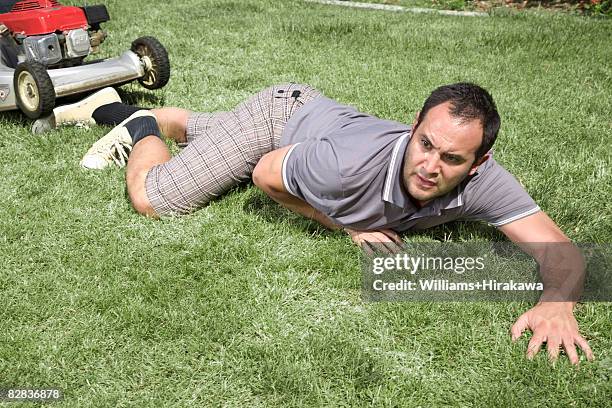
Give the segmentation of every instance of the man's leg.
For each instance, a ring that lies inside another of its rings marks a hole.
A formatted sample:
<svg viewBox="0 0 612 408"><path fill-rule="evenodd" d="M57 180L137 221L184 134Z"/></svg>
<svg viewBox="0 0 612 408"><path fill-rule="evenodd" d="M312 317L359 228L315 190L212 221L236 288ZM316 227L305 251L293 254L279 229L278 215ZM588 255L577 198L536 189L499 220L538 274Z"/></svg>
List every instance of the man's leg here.
<svg viewBox="0 0 612 408"><path fill-rule="evenodd" d="M115 126L137 111L143 108L123 104L117 91L111 87L102 89L75 103L56 107L50 116L36 120L32 128L33 133L42 133L63 125L82 123L89 125L99 124ZM151 110L156 116L160 129L165 136L173 139L180 143L186 143L185 133L187 120L191 112L187 110L178 108L160 108Z"/></svg>
<svg viewBox="0 0 612 408"><path fill-rule="evenodd" d="M123 121L91 147L80 163L84 168L101 169L113 163L120 165L127 163L126 180L129 198L138 213L153 216L187 213L225 191L237 182L241 173L247 178L251 172L244 168L248 146L241 142L243 136L241 131L248 123L240 123L234 112L195 113L179 108L162 108L151 110L138 110ZM136 108L116 103L101 108L96 115L97 123L113 122L122 118ZM160 127L166 135L180 143L192 142L173 159L161 137ZM148 190L153 192L153 204ZM191 117L191 125L187 125ZM128 161L127 156L131 149Z"/></svg>
<svg viewBox="0 0 612 408"><path fill-rule="evenodd" d="M46 132L62 125L75 124L82 123L80 124L92 125L96 123L92 115L96 109L102 106L114 103L121 103L121 98L115 89L111 87L107 87L100 90L77 102L67 105L57 106L49 116L37 120L33 123L32 132L38 134Z"/></svg>
<svg viewBox="0 0 612 408"><path fill-rule="evenodd" d="M137 143L133 148L128 161L126 173L126 181L128 193L132 205L137 212L143 215L154 217L158 217L158 215L151 205L146 192L145 185L145 181L148 173L153 166L168 162L171 158L170 153L165 143L158 136L152 135L144 138Z"/></svg>
<svg viewBox="0 0 612 408"><path fill-rule="evenodd" d="M127 157L127 150L132 149L127 165L126 180L129 197L136 211L144 215L157 216L148 199L145 189L145 179L148 172L152 167L169 161L171 157L169 150L161 137L162 133L180 143L185 143L187 139L186 134L187 120L192 112L178 108L165 108L146 110L119 103L112 103L100 107L92 113L97 123L108 124L120 122L111 132L95 143L80 163L87 168L104 168L113 161L121 165Z"/></svg>
<svg viewBox="0 0 612 408"><path fill-rule="evenodd" d="M169 161L171 156L166 144L158 137L152 135L144 138L137 144L133 148L128 161L126 172L126 181L129 198L135 210L141 214L153 217L159 216L152 207L146 194L145 183L146 176L152 167ZM184 108L166 108L152 109L151 111L155 116L159 127L163 135L174 140L178 143L187 143L186 131L188 119L192 112Z"/></svg>
<svg viewBox="0 0 612 408"><path fill-rule="evenodd" d="M147 209L146 203L159 215L175 215L188 213L202 207L211 200L220 196L239 183L250 180L255 166L263 155L278 147L282 131L289 118L305 103L321 95L318 91L306 85L292 84L284 84L271 87L258 93L229 112L189 114L185 134L186 141L190 143L179 154L168 161L152 166L144 177L144 189L140 189L142 176L131 179L135 184L132 190L144 192L132 196L133 203ZM175 134L182 134L179 120L179 127L174 124ZM160 114L157 120L163 124L164 120ZM170 114L171 119L181 116L176 114Z"/></svg>
<svg viewBox="0 0 612 408"><path fill-rule="evenodd" d="M166 108L151 109L151 112L156 116L158 125L160 128L163 135L174 140L178 143L184 144L188 142L186 135L188 118L193 112L185 109L170 107Z"/></svg>
<svg viewBox="0 0 612 408"><path fill-rule="evenodd" d="M164 107L150 110L155 116L162 133L167 137L175 140L179 143L186 143L185 133L189 116L192 112L188 110L174 107ZM138 110L145 110L143 108L115 102L99 106L92 114L92 119L98 124L116 126Z"/></svg>
<svg viewBox="0 0 612 408"><path fill-rule="evenodd" d="M257 94L230 112L208 113L194 113L174 108L165 108L135 115L155 114L157 121L167 135L181 143L188 142L188 146L172 159L166 146L156 133L153 137L140 126L121 125L91 147L92 153L97 154L99 149L93 149L97 143L101 144L105 154L115 154L117 142L129 150L133 145L133 151L129 159L126 177L129 196L135 209L140 213L153 216L185 214L201 207L239 183L250 179L254 167L262 156L277 146L284 125L293 112L302 104L320 94L310 87L292 84L272 87ZM113 133L112 140L103 140ZM113 160L121 165L121 160Z"/></svg>
<svg viewBox="0 0 612 408"><path fill-rule="evenodd" d="M248 158L251 154L249 144L244 141L250 138L252 126L247 119L237 117L236 112L198 113L187 113L188 118L186 127L181 126L186 122L177 121L175 116L171 114L163 116L172 111L162 111L158 118L168 134L179 143L189 142L175 157L162 161L161 146L154 141L143 140L133 148L128 164L127 183L131 201L137 211L143 214L168 215L177 215L190 213L222 194L240 182L248 180L250 173ZM161 153L153 157L149 150ZM134 168L131 160L135 161Z"/></svg>
<svg viewBox="0 0 612 408"><path fill-rule="evenodd" d="M127 164L126 175L126 181L129 198L135 210L140 214L155 217L159 216L151 205L146 192L145 183L147 175L152 167L169 161L171 156L166 144L159 138L153 135L144 138L137 144L133 148ZM152 109L151 111L155 116L162 133L166 137L170 138L181 144L187 143L187 124L190 116L193 112L185 109L169 107L165 108Z"/></svg>

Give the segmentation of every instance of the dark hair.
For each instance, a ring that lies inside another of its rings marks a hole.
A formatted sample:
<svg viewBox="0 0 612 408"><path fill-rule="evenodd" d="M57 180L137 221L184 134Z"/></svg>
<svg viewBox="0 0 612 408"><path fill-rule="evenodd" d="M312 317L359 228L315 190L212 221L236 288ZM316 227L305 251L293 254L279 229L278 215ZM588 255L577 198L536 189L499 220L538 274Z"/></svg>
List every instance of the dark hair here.
<svg viewBox="0 0 612 408"><path fill-rule="evenodd" d="M435 89L426 100L420 112L418 124L423 120L430 109L440 104L447 102L451 103L450 113L453 117L462 119L465 122L476 119L480 121L483 128L483 138L480 146L476 154L477 161L490 150L496 139L501 124L501 120L492 97L484 88L472 83L457 83L442 86Z"/></svg>

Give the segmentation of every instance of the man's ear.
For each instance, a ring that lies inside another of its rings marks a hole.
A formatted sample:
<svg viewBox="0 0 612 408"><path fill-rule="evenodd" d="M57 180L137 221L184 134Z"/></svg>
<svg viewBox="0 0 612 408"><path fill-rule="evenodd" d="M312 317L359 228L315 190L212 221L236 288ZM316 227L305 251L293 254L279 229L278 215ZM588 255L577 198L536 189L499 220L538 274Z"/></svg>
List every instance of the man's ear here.
<svg viewBox="0 0 612 408"><path fill-rule="evenodd" d="M486 153L485 155L478 160L476 160L474 164L472 166L468 174L470 176L474 175L476 172L479 166L488 160L491 156L491 154L490 153Z"/></svg>

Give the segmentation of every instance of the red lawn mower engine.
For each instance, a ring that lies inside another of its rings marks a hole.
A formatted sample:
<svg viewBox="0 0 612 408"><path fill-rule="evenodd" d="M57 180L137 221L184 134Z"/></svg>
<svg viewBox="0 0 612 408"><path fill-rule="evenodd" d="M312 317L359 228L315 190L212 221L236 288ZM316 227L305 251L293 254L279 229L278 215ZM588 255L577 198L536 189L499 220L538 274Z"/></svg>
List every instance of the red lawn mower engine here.
<svg viewBox="0 0 612 408"><path fill-rule="evenodd" d="M106 7L102 5L81 7L63 6L54 0L25 0L4 2L0 7L0 12L5 14L1 18L2 24L9 30L17 44L21 44L23 48L23 56L26 60L39 62L49 67L58 66L69 66L80 62L92 52L96 52L99 46L104 40L106 35L100 28L100 23L110 20ZM8 13L6 9L11 3L13 4Z"/></svg>
<svg viewBox="0 0 612 408"><path fill-rule="evenodd" d="M141 37L133 42L131 50L116 58L84 62L85 57L98 51L100 45L106 37L99 24L111 20L105 5L98 5L78 7L61 5L57 0L0 0L0 111L19 108L30 118L36 118L50 112L55 105L55 98L93 90L107 86L124 84L136 79L147 89L156 89L165 86L169 79L170 67L166 49L154 37Z"/></svg>

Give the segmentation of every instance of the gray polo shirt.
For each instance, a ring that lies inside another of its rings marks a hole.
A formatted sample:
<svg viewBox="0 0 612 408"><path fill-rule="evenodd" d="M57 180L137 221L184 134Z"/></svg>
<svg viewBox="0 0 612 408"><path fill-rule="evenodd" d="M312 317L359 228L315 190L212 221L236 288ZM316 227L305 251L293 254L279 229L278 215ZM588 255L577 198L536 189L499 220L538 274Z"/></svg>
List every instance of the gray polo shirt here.
<svg viewBox="0 0 612 408"><path fill-rule="evenodd" d="M292 145L282 164L283 185L289 193L305 201L342 226L363 230L388 228L399 232L411 229L423 229L455 220L481 220L497 227L538 212L539 208L515 178L493 159L488 160L478 168L477 173L443 196L433 200L420 209L414 205L402 186L401 175L404 154L411 136L411 128L405 124L377 118L323 97L310 101L291 117L281 137L281 146Z"/></svg>

